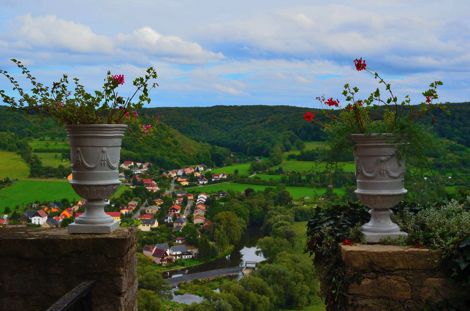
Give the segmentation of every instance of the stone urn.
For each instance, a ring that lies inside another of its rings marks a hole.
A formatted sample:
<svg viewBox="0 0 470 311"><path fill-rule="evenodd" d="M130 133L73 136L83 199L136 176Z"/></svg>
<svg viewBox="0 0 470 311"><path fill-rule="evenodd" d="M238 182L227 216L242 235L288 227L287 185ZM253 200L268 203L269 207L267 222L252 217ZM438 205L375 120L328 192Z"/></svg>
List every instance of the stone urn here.
<svg viewBox="0 0 470 311"><path fill-rule="evenodd" d="M68 226L69 233L109 233L118 228L119 223L110 216L105 213L104 208L107 203L108 199L116 190L120 183L118 170L120 159L120 154L122 139L127 126L123 124L85 124L83 125L71 125L66 127L70 144L72 171L72 178L70 182L75 192L81 197L86 199L85 212L77 218L73 223Z"/></svg>
<svg viewBox="0 0 470 311"><path fill-rule="evenodd" d="M357 188L355 192L359 200L370 209L371 218L369 222L365 224L361 227L367 243L378 243L385 238L395 238L408 235L407 233L400 231L400 227L391 220L392 211L390 209L402 200L407 192L404 186L405 163L404 159L399 159L397 155L397 147L400 145L392 134L353 134L352 138L355 143L354 150L354 154L356 169L356 176Z"/></svg>

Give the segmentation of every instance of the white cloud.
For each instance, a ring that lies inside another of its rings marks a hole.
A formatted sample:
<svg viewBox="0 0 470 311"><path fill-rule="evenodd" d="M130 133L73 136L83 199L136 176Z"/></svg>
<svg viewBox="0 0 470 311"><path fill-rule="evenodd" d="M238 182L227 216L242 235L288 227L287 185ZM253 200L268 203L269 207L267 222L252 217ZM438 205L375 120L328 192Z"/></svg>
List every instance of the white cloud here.
<svg viewBox="0 0 470 311"><path fill-rule="evenodd" d="M15 35L24 44L28 44L32 47L36 46L40 46L47 49L66 49L73 52L87 52L110 53L113 48L112 40L105 36L99 35L93 32L90 27L77 23L71 21L63 20L51 15L45 16L34 17L29 14L18 18L19 26Z"/></svg>
<svg viewBox="0 0 470 311"><path fill-rule="evenodd" d="M130 34L119 34L117 37L117 42L122 49L137 50L149 53L152 55L160 56L170 60L183 62L184 63L201 63L213 60L219 60L223 58L222 53L215 53L205 50L198 43L186 41L176 36L164 36L149 27L143 27Z"/></svg>

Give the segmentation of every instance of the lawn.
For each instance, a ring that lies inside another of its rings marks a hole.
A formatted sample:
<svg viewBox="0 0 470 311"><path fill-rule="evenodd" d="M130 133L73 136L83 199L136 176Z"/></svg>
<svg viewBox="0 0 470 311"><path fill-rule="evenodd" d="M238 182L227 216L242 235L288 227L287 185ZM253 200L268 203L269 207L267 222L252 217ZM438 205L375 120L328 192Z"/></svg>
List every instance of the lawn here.
<svg viewBox="0 0 470 311"><path fill-rule="evenodd" d="M62 165L65 167L69 167L71 163L67 160L62 159L62 154L60 153L44 153L40 152L42 153L33 153L38 156L41 161L42 165L46 167L59 167L57 166Z"/></svg>
<svg viewBox="0 0 470 311"><path fill-rule="evenodd" d="M238 170L239 175L242 176L248 176L249 174L250 163L238 163L240 164L236 164L219 168L213 169L212 172L217 174L221 173L230 174L234 174L235 170Z"/></svg>
<svg viewBox="0 0 470 311"><path fill-rule="evenodd" d="M1 189L0 190L0 209L2 212L4 208L8 206L12 208L18 205L21 206L38 201L49 201L60 200L64 198L71 200L78 200L79 196L74 191L67 181L55 180L20 180L16 182L11 186Z"/></svg>
<svg viewBox="0 0 470 311"><path fill-rule="evenodd" d="M29 175L29 167L19 155L13 152L0 151L0 179L7 177L12 179L16 179L27 178Z"/></svg>
<svg viewBox="0 0 470 311"><path fill-rule="evenodd" d="M256 191L262 191L270 186L234 183L230 182L221 183L203 186L200 186L187 188L188 191L201 192L209 192L207 193L222 191L228 191L230 190L239 192L243 192L245 189L250 188ZM286 189L291 195L295 199L300 199L306 196L317 196L323 194L326 190L323 188L301 187L286 187ZM339 195L343 195L345 190L341 189L335 189L335 192Z"/></svg>

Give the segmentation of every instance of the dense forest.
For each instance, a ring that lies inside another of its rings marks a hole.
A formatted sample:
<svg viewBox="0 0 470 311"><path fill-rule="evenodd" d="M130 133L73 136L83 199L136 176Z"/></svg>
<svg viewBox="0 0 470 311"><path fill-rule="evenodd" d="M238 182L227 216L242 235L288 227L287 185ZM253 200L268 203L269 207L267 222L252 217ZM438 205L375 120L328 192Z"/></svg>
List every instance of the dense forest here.
<svg viewBox="0 0 470 311"><path fill-rule="evenodd" d="M303 141L322 140L324 135L320 127L303 121L303 114L307 111L315 111L317 120L322 118L320 110L288 106L215 106L213 107L167 108L146 108L141 111L142 117L154 120L156 116L161 120L155 132L146 137L139 137L131 131L125 138L123 144L123 158L131 158L135 160L150 161L164 168L172 168L188 164L201 163L220 166L232 160L231 153L246 156L270 156L274 153L301 148ZM7 132L23 143L29 139L49 137L49 138L66 140L65 130L49 118L15 112L0 106L0 134ZM428 116L420 121L432 128L438 135L470 148L470 121L470 103L446 104L446 110L434 112L436 122L431 126L432 116ZM3 149L21 151L17 143L10 146L2 146Z"/></svg>
<svg viewBox="0 0 470 311"><path fill-rule="evenodd" d="M288 106L216 106L205 108L201 107L183 108L158 108L146 109L146 113L159 115L163 122L175 128L184 134L196 140L228 148L233 151L256 156L269 154L274 146L278 145L285 151L295 148L299 141L323 140L324 135L320 127L304 122L303 115L306 111L314 111L316 119L323 120L320 110ZM435 121L433 128L439 136L455 141L470 148L470 121L470 103L460 103L458 104L445 104L445 111L434 111ZM424 124L431 125L432 115L419 120Z"/></svg>

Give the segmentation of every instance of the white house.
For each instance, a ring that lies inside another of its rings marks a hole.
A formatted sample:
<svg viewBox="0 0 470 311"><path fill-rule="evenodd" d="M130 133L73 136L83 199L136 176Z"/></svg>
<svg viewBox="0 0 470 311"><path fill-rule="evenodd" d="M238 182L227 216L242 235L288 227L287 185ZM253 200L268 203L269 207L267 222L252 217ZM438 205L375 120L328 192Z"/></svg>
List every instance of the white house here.
<svg viewBox="0 0 470 311"><path fill-rule="evenodd" d="M43 210L39 210L34 213L34 214L31 218L31 223L33 224L40 225L42 226L47 220L47 216L48 216Z"/></svg>

